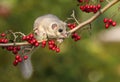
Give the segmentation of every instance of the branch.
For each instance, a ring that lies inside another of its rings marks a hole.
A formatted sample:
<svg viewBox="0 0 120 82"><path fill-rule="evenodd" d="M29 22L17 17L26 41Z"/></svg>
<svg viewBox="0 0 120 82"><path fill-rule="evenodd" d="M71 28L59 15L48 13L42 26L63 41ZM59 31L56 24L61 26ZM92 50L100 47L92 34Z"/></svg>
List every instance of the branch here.
<svg viewBox="0 0 120 82"><path fill-rule="evenodd" d="M20 46L31 45L30 43L26 42L19 42L17 43L5 43L7 44L0 43L0 46L15 46L13 45ZM43 41L38 41L40 43ZM46 40L48 39L44 40L44 41L48 41Z"/></svg>
<svg viewBox="0 0 120 82"><path fill-rule="evenodd" d="M102 9L89 19L75 27L75 28L67 32L70 34L74 32L88 24L89 24L93 21L103 13L108 9L114 5L116 3L120 1L120 0L114 0L110 2ZM15 46L13 45L19 46L30 45L32 45L27 42L17 42L15 43L0 43L0 46ZM43 41L38 41L40 43ZM48 39L44 40L44 41L48 41L46 40Z"/></svg>
<svg viewBox="0 0 120 82"><path fill-rule="evenodd" d="M113 0L110 2L102 9L89 19L80 24L73 29L67 32L70 34L74 32L88 24L89 24L95 20L97 18L108 9L114 5L116 3L120 1L120 0Z"/></svg>

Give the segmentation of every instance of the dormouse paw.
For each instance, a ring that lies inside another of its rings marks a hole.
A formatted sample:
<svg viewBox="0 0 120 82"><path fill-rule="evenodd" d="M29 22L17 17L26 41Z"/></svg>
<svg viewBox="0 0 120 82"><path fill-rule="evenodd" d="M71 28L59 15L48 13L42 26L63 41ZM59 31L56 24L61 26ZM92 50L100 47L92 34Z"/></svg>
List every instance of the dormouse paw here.
<svg viewBox="0 0 120 82"><path fill-rule="evenodd" d="M57 40L58 43L62 43L63 41L63 39L59 38Z"/></svg>

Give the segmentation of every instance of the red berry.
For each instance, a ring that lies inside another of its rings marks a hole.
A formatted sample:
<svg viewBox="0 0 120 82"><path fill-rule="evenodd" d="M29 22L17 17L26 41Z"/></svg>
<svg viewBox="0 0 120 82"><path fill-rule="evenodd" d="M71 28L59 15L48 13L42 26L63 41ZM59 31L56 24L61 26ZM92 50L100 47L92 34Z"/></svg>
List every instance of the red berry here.
<svg viewBox="0 0 120 82"><path fill-rule="evenodd" d="M22 58L21 57L17 60L20 62L22 62Z"/></svg>
<svg viewBox="0 0 120 82"><path fill-rule="evenodd" d="M75 28L76 24L71 24L72 25L68 28L72 29Z"/></svg>
<svg viewBox="0 0 120 82"><path fill-rule="evenodd" d="M70 27L71 27L71 23L68 23L67 26Z"/></svg>
<svg viewBox="0 0 120 82"><path fill-rule="evenodd" d="M2 38L1 41L1 43L4 43L4 38Z"/></svg>
<svg viewBox="0 0 120 82"><path fill-rule="evenodd" d="M32 34L27 35L31 38L33 38L35 36Z"/></svg>
<svg viewBox="0 0 120 82"><path fill-rule="evenodd" d="M77 24L73 23L73 27L76 27L76 25Z"/></svg>
<svg viewBox="0 0 120 82"><path fill-rule="evenodd" d="M53 47L52 49L53 51L56 50L56 47Z"/></svg>
<svg viewBox="0 0 120 82"><path fill-rule="evenodd" d="M51 40L51 44L53 44L54 46L55 42L54 40L53 40Z"/></svg>
<svg viewBox="0 0 120 82"><path fill-rule="evenodd" d="M13 63L14 66L18 65L18 60L15 60Z"/></svg>
<svg viewBox="0 0 120 82"><path fill-rule="evenodd" d="M51 43L49 46L49 49L52 49L54 47Z"/></svg>
<svg viewBox="0 0 120 82"><path fill-rule="evenodd" d="M28 59L28 56L26 55L22 57L24 58L24 60Z"/></svg>
<svg viewBox="0 0 120 82"><path fill-rule="evenodd" d="M17 61L20 57L20 55L16 55L15 58Z"/></svg>
<svg viewBox="0 0 120 82"><path fill-rule="evenodd" d="M56 52L59 53L60 52L60 48L56 48Z"/></svg>
<svg viewBox="0 0 120 82"><path fill-rule="evenodd" d="M72 36L72 38L75 38L79 35L77 33L73 33Z"/></svg>
<svg viewBox="0 0 120 82"><path fill-rule="evenodd" d="M113 22L112 19L109 19L108 22L111 23Z"/></svg>
<svg viewBox="0 0 120 82"><path fill-rule="evenodd" d="M93 4L93 11L96 7L95 4L94 6Z"/></svg>
<svg viewBox="0 0 120 82"><path fill-rule="evenodd" d="M77 36L77 40L80 40L82 38L79 36Z"/></svg>
<svg viewBox="0 0 120 82"><path fill-rule="evenodd" d="M97 7L99 9L102 7L100 6L102 5L98 4Z"/></svg>
<svg viewBox="0 0 120 82"><path fill-rule="evenodd" d="M28 43L33 44L33 41L29 39L30 40L27 40Z"/></svg>
<svg viewBox="0 0 120 82"><path fill-rule="evenodd" d="M52 40L48 41L48 45L51 45L53 43L50 41Z"/></svg>
<svg viewBox="0 0 120 82"><path fill-rule="evenodd" d="M46 45L46 41L42 41L42 47L43 49Z"/></svg>
<svg viewBox="0 0 120 82"><path fill-rule="evenodd" d="M23 35L22 40L26 40L26 36L24 36Z"/></svg>
<svg viewBox="0 0 120 82"><path fill-rule="evenodd" d="M80 8L83 12L85 8L84 6L80 6Z"/></svg>
<svg viewBox="0 0 120 82"><path fill-rule="evenodd" d="M32 39L32 42L35 43L38 41L36 39Z"/></svg>
<svg viewBox="0 0 120 82"><path fill-rule="evenodd" d="M29 40L31 38L28 36L26 36L26 39Z"/></svg>
<svg viewBox="0 0 120 82"><path fill-rule="evenodd" d="M36 47L40 46L39 45L39 43L37 42L33 45Z"/></svg>
<svg viewBox="0 0 120 82"><path fill-rule="evenodd" d="M13 50L13 46L9 46L5 48L8 50L9 51Z"/></svg>
<svg viewBox="0 0 120 82"><path fill-rule="evenodd" d="M112 26L116 26L116 22L112 22Z"/></svg>
<svg viewBox="0 0 120 82"><path fill-rule="evenodd" d="M42 45L46 45L46 41L42 41Z"/></svg>
<svg viewBox="0 0 120 82"><path fill-rule="evenodd" d="M90 7L91 10L93 7L93 5L88 6Z"/></svg>
<svg viewBox="0 0 120 82"><path fill-rule="evenodd" d="M19 52L15 49L11 52L13 52L13 54L17 54Z"/></svg>
<svg viewBox="0 0 120 82"><path fill-rule="evenodd" d="M109 28L110 24L109 26L109 23L106 23L105 26L106 29Z"/></svg>
<svg viewBox="0 0 120 82"><path fill-rule="evenodd" d="M5 37L6 35L7 34L3 33L2 32L1 37Z"/></svg>
<svg viewBox="0 0 120 82"><path fill-rule="evenodd" d="M16 50L17 49L19 51L21 49L20 46L17 46Z"/></svg>
<svg viewBox="0 0 120 82"><path fill-rule="evenodd" d="M17 47L15 46L14 45L13 50L17 50Z"/></svg>
<svg viewBox="0 0 120 82"><path fill-rule="evenodd" d="M105 17L103 21L105 22L103 23L105 23L109 22L108 21L107 17L106 19Z"/></svg>
<svg viewBox="0 0 120 82"><path fill-rule="evenodd" d="M70 27L68 28L72 29L75 27L73 25Z"/></svg>
<svg viewBox="0 0 120 82"><path fill-rule="evenodd" d="M4 43L8 43L8 39L4 39Z"/></svg>

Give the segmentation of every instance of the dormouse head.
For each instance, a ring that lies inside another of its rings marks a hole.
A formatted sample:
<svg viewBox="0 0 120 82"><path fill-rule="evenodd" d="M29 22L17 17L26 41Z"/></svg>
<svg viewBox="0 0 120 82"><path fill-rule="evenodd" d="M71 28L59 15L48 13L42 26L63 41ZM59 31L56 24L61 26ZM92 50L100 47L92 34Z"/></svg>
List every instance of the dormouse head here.
<svg viewBox="0 0 120 82"><path fill-rule="evenodd" d="M59 21L61 22L53 22L50 26L50 27L54 34L56 38L66 38L67 37L67 33L66 30L67 24L65 22Z"/></svg>

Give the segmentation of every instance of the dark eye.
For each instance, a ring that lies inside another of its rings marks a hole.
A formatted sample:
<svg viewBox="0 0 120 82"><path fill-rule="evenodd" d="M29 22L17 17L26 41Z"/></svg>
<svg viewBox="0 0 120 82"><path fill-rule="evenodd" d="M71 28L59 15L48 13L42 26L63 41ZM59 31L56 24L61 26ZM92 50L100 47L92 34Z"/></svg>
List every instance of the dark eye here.
<svg viewBox="0 0 120 82"><path fill-rule="evenodd" d="M63 32L63 29L60 29L57 31L62 32Z"/></svg>

